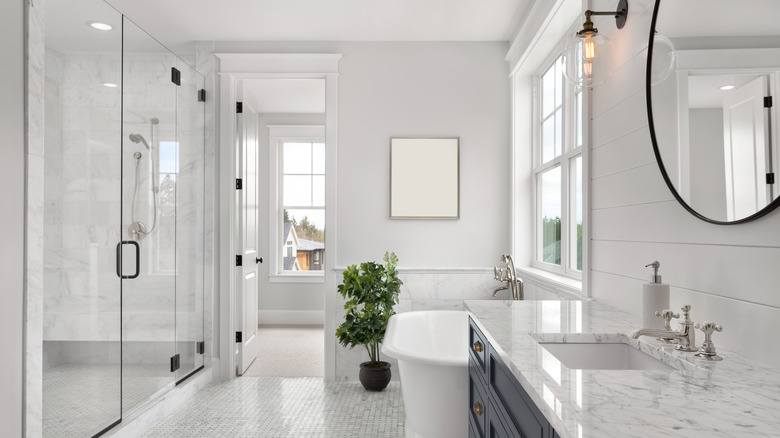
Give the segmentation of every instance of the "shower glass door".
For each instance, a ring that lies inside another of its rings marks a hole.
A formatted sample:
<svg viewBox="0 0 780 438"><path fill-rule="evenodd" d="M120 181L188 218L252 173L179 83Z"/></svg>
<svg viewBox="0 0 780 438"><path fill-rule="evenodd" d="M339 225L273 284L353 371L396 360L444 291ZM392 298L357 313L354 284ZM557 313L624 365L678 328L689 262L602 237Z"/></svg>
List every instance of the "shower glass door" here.
<svg viewBox="0 0 780 438"><path fill-rule="evenodd" d="M120 156L121 114L121 54L122 46L121 15L101 0L84 0L75 7L70 1L55 1L46 3L45 75L44 92L44 172L30 176L44 179L43 293L42 346L43 436L91 437L121 421L121 283L116 272L116 244L120 240L122 161Z"/></svg>
<svg viewBox="0 0 780 438"><path fill-rule="evenodd" d="M123 61L122 206L122 412L125 417L162 393L171 389L175 383L176 346L175 341L176 319L177 256L176 245L177 211L177 174L179 167L179 151L177 135L177 88L174 71L178 60L163 46L125 17L123 21L124 39Z"/></svg>
<svg viewBox="0 0 780 438"><path fill-rule="evenodd" d="M204 365L204 356L201 352L203 337L204 259L204 208L205 204L204 169L204 116L205 104L201 101L199 91L204 88L204 78L181 60L177 60L176 68L180 73L180 84L177 88L177 109L176 114L177 136L175 145L170 145L169 154L176 153L177 163L165 169L175 173L169 177L175 178L176 219L175 224L176 256L176 352L179 361L175 381L181 381Z"/></svg>

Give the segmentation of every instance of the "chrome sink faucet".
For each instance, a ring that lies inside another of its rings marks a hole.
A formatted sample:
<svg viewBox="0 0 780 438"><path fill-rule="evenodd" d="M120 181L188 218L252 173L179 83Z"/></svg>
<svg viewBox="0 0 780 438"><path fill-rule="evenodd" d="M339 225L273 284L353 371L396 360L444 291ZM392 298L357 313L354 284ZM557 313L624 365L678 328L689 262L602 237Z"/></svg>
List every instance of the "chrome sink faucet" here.
<svg viewBox="0 0 780 438"><path fill-rule="evenodd" d="M506 284L495 289L492 295L494 298L499 291L510 289L511 297L514 300L523 300L524 298L523 281L517 277L514 262L511 255L507 254L501 255L501 261L506 264L506 269L501 269L497 267L494 267L494 279L499 281L506 282Z"/></svg>
<svg viewBox="0 0 780 438"><path fill-rule="evenodd" d="M690 318L689 313L691 305L684 305L681 307L683 318L679 323L679 330L670 330L670 318L679 318L679 314L674 314L671 310L666 310L662 312L656 312L656 315L665 319L665 329L653 329L645 328L636 330L630 334L632 338L637 339L641 336L655 336L664 341L668 341L677 342L675 349L679 351L696 351L695 342L695 332L694 325Z"/></svg>

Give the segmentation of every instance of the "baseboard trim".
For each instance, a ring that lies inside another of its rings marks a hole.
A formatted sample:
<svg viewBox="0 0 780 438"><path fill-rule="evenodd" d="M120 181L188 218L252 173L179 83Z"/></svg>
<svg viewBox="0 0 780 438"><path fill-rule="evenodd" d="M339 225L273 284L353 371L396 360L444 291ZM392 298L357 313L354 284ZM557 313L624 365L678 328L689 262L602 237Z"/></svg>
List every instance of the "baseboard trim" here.
<svg viewBox="0 0 780 438"><path fill-rule="evenodd" d="M263 325L267 324L284 325L324 325L325 322L324 311L283 310L258 310L258 324Z"/></svg>

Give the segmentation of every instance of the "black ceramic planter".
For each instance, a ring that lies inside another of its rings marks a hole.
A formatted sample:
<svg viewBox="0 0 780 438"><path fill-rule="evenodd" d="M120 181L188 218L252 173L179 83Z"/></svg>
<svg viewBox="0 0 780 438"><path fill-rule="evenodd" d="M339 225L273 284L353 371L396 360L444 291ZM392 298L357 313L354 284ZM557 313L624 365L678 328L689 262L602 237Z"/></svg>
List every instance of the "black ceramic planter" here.
<svg viewBox="0 0 780 438"><path fill-rule="evenodd" d="M381 391L386 388L391 379L391 366L389 363L381 361L376 363L368 361L360 364L359 380L365 389L371 391Z"/></svg>

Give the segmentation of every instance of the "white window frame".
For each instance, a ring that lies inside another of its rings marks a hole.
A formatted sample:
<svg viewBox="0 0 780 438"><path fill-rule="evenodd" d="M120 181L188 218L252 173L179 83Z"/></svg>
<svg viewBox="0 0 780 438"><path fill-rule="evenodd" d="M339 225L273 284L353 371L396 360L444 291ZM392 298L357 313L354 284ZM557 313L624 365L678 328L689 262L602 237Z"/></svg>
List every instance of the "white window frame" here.
<svg viewBox="0 0 780 438"><path fill-rule="evenodd" d="M534 96L533 111L533 158L534 162L532 192L534 209L532 242L533 242L531 265L535 268L582 281L583 271L576 269L576 259L572 262L572 252L570 248L576 244L576 239L571 238L575 208L575 182L571 177L576 157L582 157L584 170L586 166L584 149L587 142L588 96L587 89L579 89L564 79L562 104L563 108L563 141L561 154L548 162L542 164L542 77L563 53L565 38L551 53L534 76L533 81ZM561 167L561 265L541 261L542 247L542 221L541 188L540 179L543 174L556 167ZM576 145L577 126L576 121L576 93L582 93L582 145ZM585 225L585 203L583 198L583 233ZM583 242L583 269L585 269L585 242ZM588 187L583 180L583 197Z"/></svg>
<svg viewBox="0 0 780 438"><path fill-rule="evenodd" d="M282 188L281 179L283 175L281 145L286 142L326 143L325 127L321 125L269 125L269 143L270 147L269 168L269 264L269 282L286 283L324 283L324 270L316 271L283 271L280 263L282 255L286 245L279 244L281 238L280 233L283 217ZM326 206L318 207L307 207L300 208L326 211Z"/></svg>

